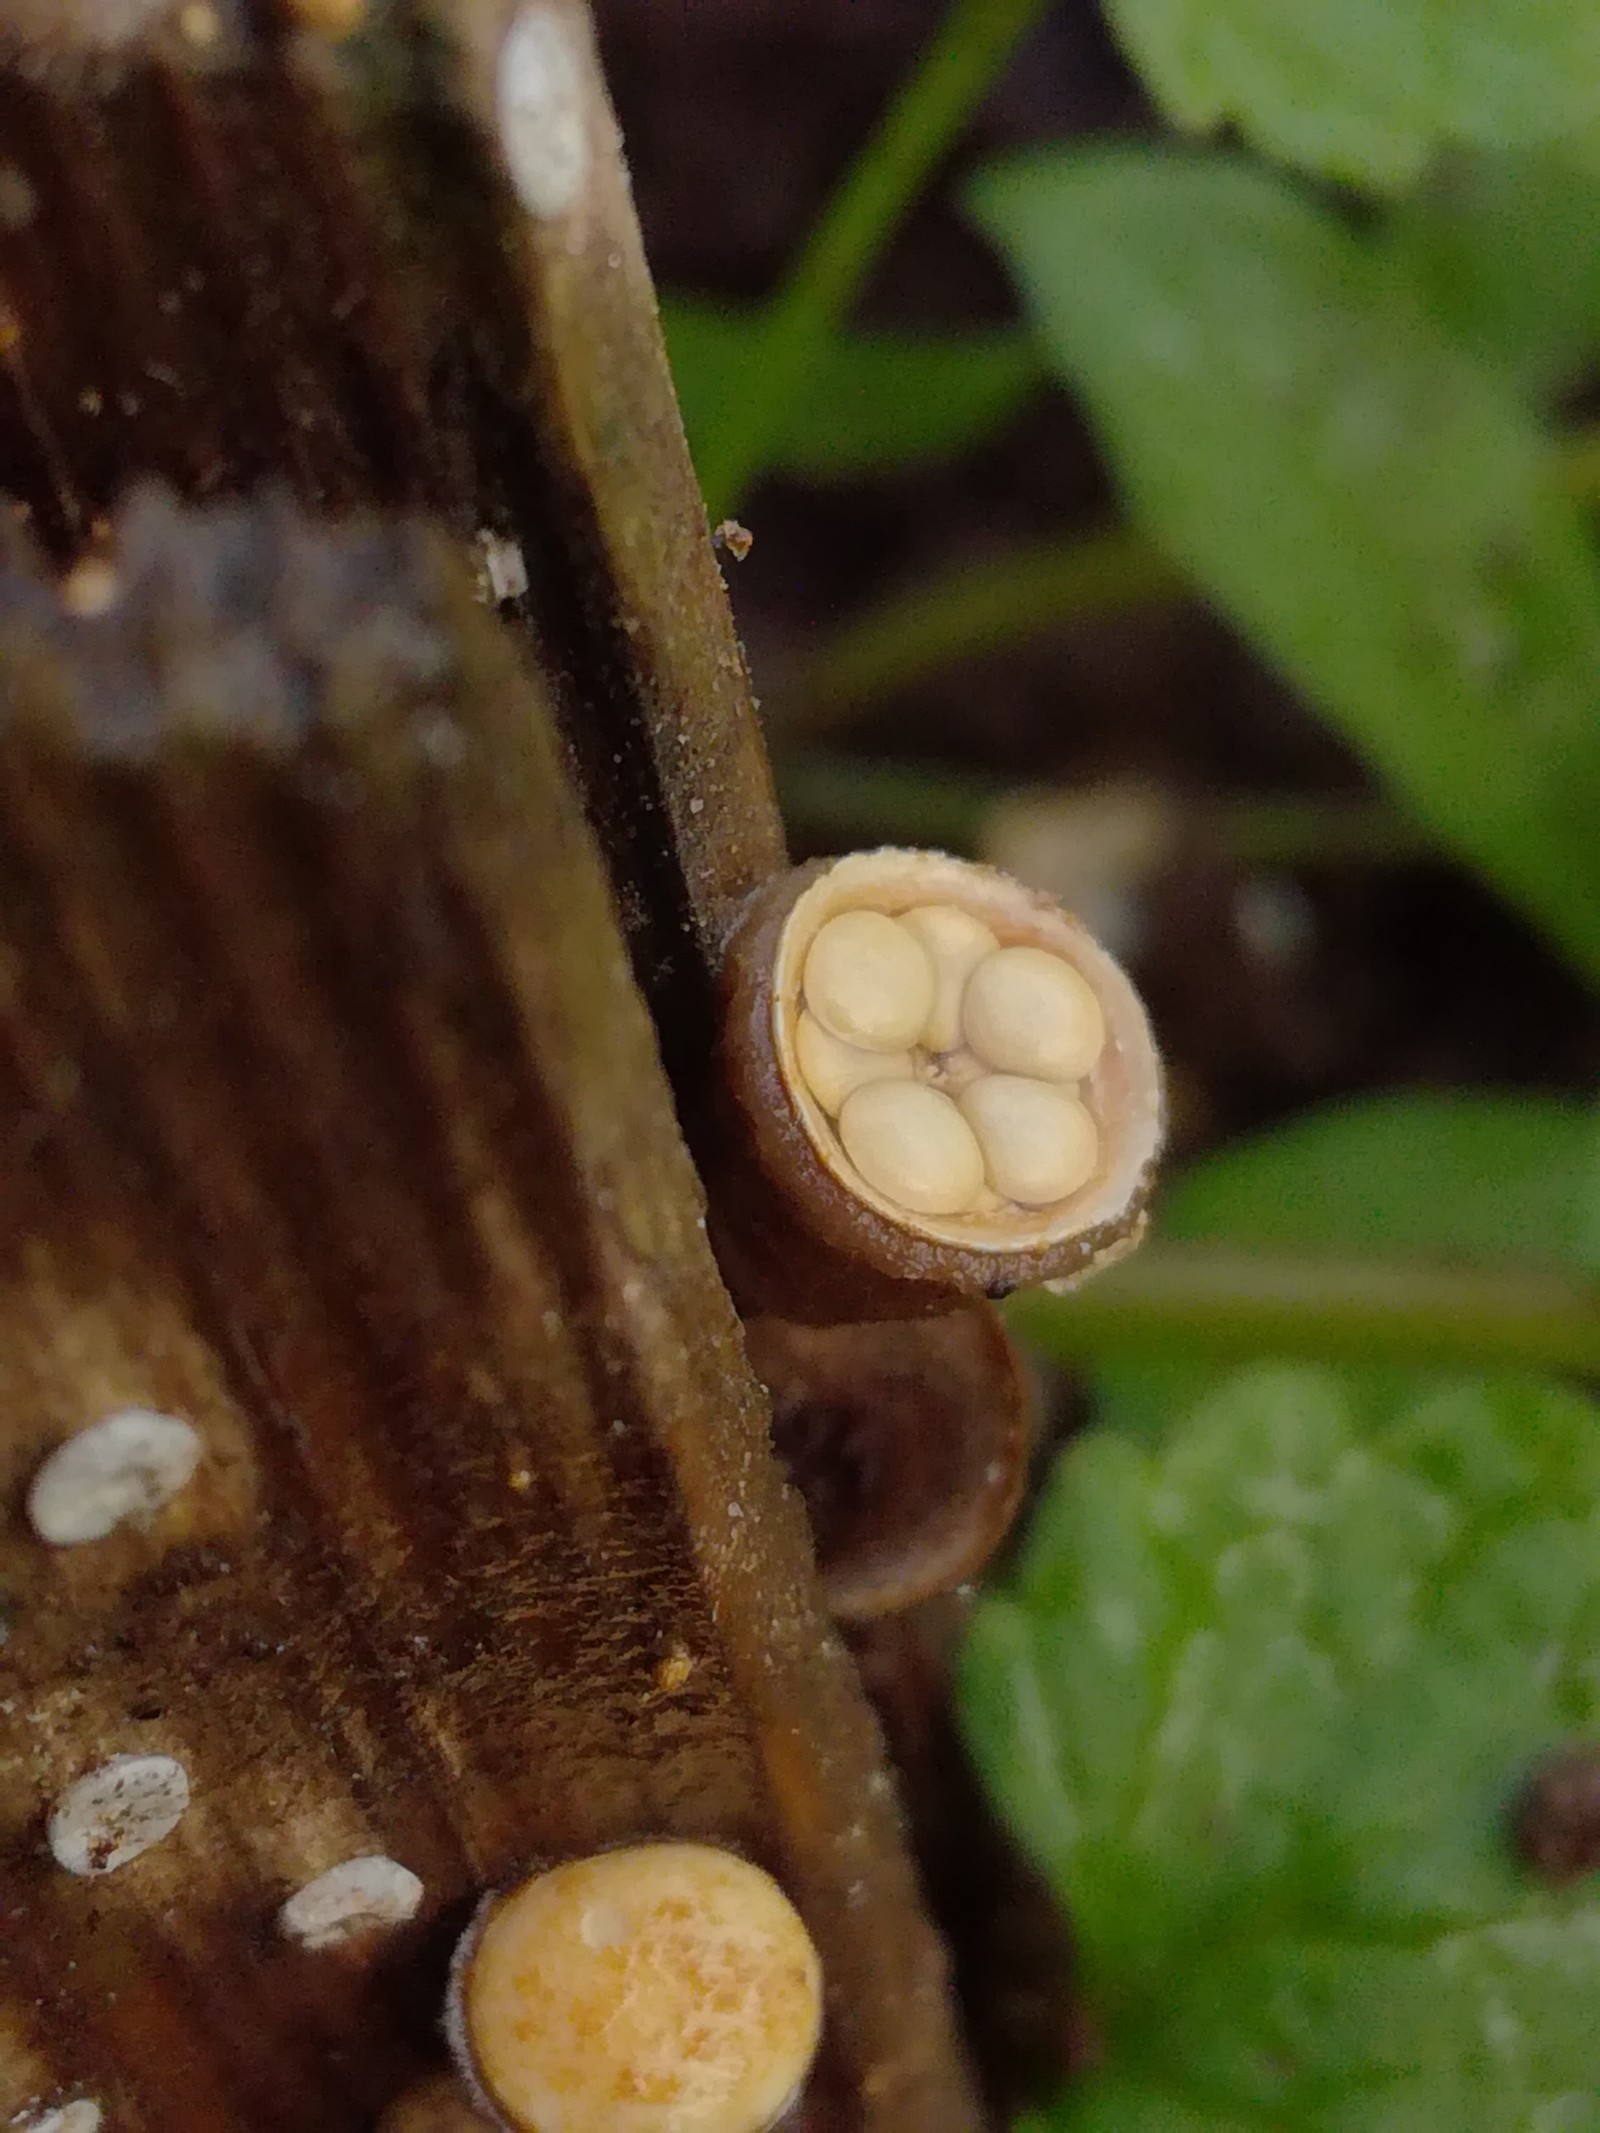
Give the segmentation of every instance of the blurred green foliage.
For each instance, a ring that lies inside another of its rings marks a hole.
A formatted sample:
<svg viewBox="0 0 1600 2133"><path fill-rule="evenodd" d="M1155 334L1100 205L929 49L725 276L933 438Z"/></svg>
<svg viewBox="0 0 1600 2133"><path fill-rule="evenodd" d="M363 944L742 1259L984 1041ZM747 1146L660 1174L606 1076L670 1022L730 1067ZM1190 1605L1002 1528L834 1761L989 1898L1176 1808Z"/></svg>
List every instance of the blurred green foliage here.
<svg viewBox="0 0 1600 2133"><path fill-rule="evenodd" d="M1588 0L1106 0L1107 13L1150 91L1180 127L1201 134L1234 122L1248 141L1284 162L1359 185L1397 189L1415 181L1440 151L1460 144L1498 150L1563 140L1580 153L1600 151L1600 17Z"/></svg>
<svg viewBox="0 0 1600 2133"><path fill-rule="evenodd" d="M1492 1278L1511 1270L1558 1270L1572 1278L1572 1294L1583 1303L1595 1268L1595 1215L1600 1206L1600 1116L1576 1101L1461 1093L1448 1095L1395 1095L1330 1107L1206 1157L1176 1179L1161 1200L1157 1246L1224 1241L1267 1269L1291 1263L1326 1269L1333 1302L1348 1305L1351 1264L1482 1269ZM1117 1299L1139 1262L1125 1276L1113 1269L1092 1291L1099 1327L1085 1347L1078 1300L1036 1291L1013 1302L1012 1325L1045 1352L1094 1364L1098 1417L1136 1438L1154 1440L1173 1414L1194 1403L1218 1375L1201 1338L1164 1339L1161 1307L1144 1301L1145 1286L1134 1281L1119 1328ZM1357 1346L1386 1355L1382 1327L1357 1327ZM1471 1324L1458 1330L1463 1346L1484 1332ZM1302 1317L1315 1318L1315 1295L1303 1306Z"/></svg>
<svg viewBox="0 0 1600 2133"><path fill-rule="evenodd" d="M1475 355L1497 366L1535 402L1578 384L1600 347L1600 166L1582 167L1548 153L1449 157L1376 225L1373 245L1399 282L1439 326Z"/></svg>
<svg viewBox="0 0 1600 2133"><path fill-rule="evenodd" d="M768 469L816 482L867 476L946 458L1000 428L1046 379L1045 357L1034 337L1015 327L937 337L906 332L858 332L832 336L821 350L768 446ZM763 354L763 321L758 313L680 297L663 301L662 324L687 433L699 439L713 432L721 410L739 397Z"/></svg>
<svg viewBox="0 0 1600 2133"><path fill-rule="evenodd" d="M1396 1402L1328 1372L1259 1368L1231 1378L1173 1425L1154 1453L1100 1429L1066 1453L1042 1501L1017 1575L979 1608L962 1672L966 1733L996 1800L1071 1909L1083 1978L1105 2032L1104 2066L1040 2125L1072 2133L1264 2127L1316 2133L1509 2133L1600 2127L1600 1917L1590 1888L1561 1894L1537 1886L1514 1858L1504 1827L1517 1791L1543 1753L1600 1719L1600 1413L1576 1394L1511 1383L1438 1384Z"/></svg>
<svg viewBox="0 0 1600 2133"><path fill-rule="evenodd" d="M1420 302L1338 220L1268 173L1222 157L1119 150L1040 152L991 171L974 191L975 212L1017 266L1025 296L1058 365L1083 393L1134 512L1186 571L1360 748L1396 794L1600 977L1600 729L1592 699L1600 662L1600 563L1578 507L1561 486L1546 438L1500 376L1443 333Z"/></svg>
<svg viewBox="0 0 1600 2133"><path fill-rule="evenodd" d="M1034 2133L1593 2133L1600 2128L1600 1911L1592 1878L1567 1895L1534 1888L1513 1862L1504 1814L1534 1757L1574 1734L1600 1742L1600 1411L1556 1381L1600 1367L1600 1115L1582 1103L1466 1094L1343 1104L1208 1159L1166 1194L1153 1247L1084 1293L1015 1298L1011 1322L1048 1353L1093 1364L1097 1422L1060 1460L1010 1586L982 1604L961 1678L967 1736L998 1804L1070 1908L1105 2061ZM1006 158L971 181L970 210L1014 271L1030 335L852 333L847 309L910 196L1040 9L959 0L770 308L758 315L678 300L665 316L691 441L719 517L763 465L811 481L884 472L964 450L994 432L1052 370L1091 420L1132 522L961 566L862 615L816 652L794 723L818 728L940 664L1089 610L1195 592L1215 603L1363 757L1388 797L1505 895L1592 980L1600 977L1600 443L1562 418L1600 356L1600 14L1591 0L1105 0L1108 19L1160 108L1190 134L1228 129L1248 148L1092 141ZM936 786L899 782L897 835L937 802L923 841L970 817ZM1348 1368L1220 1365L1274 1345ZM1471 1357L1472 1378L1409 1366Z"/></svg>

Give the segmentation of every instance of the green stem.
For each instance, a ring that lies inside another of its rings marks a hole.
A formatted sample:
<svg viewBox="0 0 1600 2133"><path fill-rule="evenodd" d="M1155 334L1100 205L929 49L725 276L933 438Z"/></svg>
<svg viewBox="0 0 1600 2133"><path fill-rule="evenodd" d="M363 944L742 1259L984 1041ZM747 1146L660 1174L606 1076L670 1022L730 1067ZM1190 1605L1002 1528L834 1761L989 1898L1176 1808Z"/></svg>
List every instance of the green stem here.
<svg viewBox="0 0 1600 2133"><path fill-rule="evenodd" d="M811 739L838 730L862 704L883 697L959 660L1021 642L1089 614L1187 596L1185 579L1140 532L1130 527L1117 527L1078 537L1050 540L972 562L964 560L906 592L892 595L844 627L809 660L785 693L792 700L791 729ZM1570 494L1586 501L1600 501L1600 428L1591 428L1562 439L1557 452L1562 481Z"/></svg>
<svg viewBox="0 0 1600 2133"><path fill-rule="evenodd" d="M971 855L981 849L985 819L1012 789L992 778L803 749L773 757L780 809L788 832L812 845L846 850L863 843L885 842L934 847Z"/></svg>
<svg viewBox="0 0 1600 2133"><path fill-rule="evenodd" d="M1600 1290L1557 1272L1517 1265L1468 1269L1256 1253L1210 1243L1155 1244L1070 1297L1039 1290L1017 1295L1006 1307L1012 1329L1057 1360L1072 1363L1118 1356L1221 1363L1266 1356L1355 1364L1537 1370L1600 1376Z"/></svg>
<svg viewBox="0 0 1600 2133"><path fill-rule="evenodd" d="M1040 809L1060 805L1064 827L1093 806L1093 792L1040 785L1014 785L988 777L804 749L775 758L775 775L786 826L811 846L844 849L873 841L932 846L982 856L988 843L988 824L995 810L1021 802ZM1418 826L1378 802L1291 796L1190 803L1156 790L1150 796L1153 811L1167 803L1175 844L1180 830L1248 867L1402 863L1426 856L1437 849Z"/></svg>
<svg viewBox="0 0 1600 2133"><path fill-rule="evenodd" d="M974 563L966 561L889 598L838 632L807 665L792 688L794 729L813 739L844 725L859 706L904 687L956 661L1024 639L1085 614L1186 596L1186 582L1136 530L1122 528L1020 548Z"/></svg>
<svg viewBox="0 0 1600 2133"><path fill-rule="evenodd" d="M950 146L1023 35L1043 11L1044 0L956 0L933 43L899 92L876 133L829 203L767 315L763 346L701 454L701 476L709 514L714 523L736 510L749 483L765 462L820 350L843 319L881 249L937 161Z"/></svg>

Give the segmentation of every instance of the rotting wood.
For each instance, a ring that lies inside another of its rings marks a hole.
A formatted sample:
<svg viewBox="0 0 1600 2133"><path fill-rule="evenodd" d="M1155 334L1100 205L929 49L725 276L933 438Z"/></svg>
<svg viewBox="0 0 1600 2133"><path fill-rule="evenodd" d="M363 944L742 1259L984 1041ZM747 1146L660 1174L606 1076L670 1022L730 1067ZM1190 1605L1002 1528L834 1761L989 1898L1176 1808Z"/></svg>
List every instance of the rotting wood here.
<svg viewBox="0 0 1600 2133"><path fill-rule="evenodd" d="M11 209L0 213L0 490L27 501L40 537L58 558L83 549L132 475L155 474L189 496L222 495L278 479L316 509L374 500L426 505L470 548L495 541L528 585L501 606L537 649L672 1075L683 1085L703 1074L712 964L735 908L784 857L769 769L678 417L612 117L585 9L566 0L423 0L369 9L356 33L334 40L296 28L296 11L203 4L173 10L81 0L46 43L32 0L0 0L0 49L17 63L0 69L0 147ZM525 127L569 127L579 149L570 194L535 213L515 184L519 111ZM533 20L558 109L528 110L541 85L505 81L507 30ZM82 43L96 21L144 22L141 39L88 62Z"/></svg>
<svg viewBox="0 0 1600 2133"><path fill-rule="evenodd" d="M112 507L134 478L155 473L189 497L234 496L273 482L322 512L372 502L422 508L481 564L491 543L500 566L501 620L521 631L600 850L686 1127L697 1142L712 1010L711 972L733 911L782 858L782 842L748 688L689 466L587 16L561 0L517 10L503 0L328 6L0 0L0 489L23 502L32 533L57 565L105 546ZM497 73L506 30L531 15L560 27L585 146L578 189L554 212L519 197ZM86 1232L81 1273L99 1265L115 1323L101 1337L121 1371L143 1323L164 1329L150 1353L175 1369L193 1334L183 1317L195 1243L140 1220L136 1263L112 1223ZM936 1956L875 1966L867 1999L912 1980L906 2034L904 2080L924 2079L914 2123L971 2123L935 1980ZM152 1574L150 1606L202 1666L191 1618L224 1590L231 1557L204 1532L194 1541L197 1589ZM807 1709L773 1763L803 1772L778 1787L778 1810L822 1843L807 1762L836 1752ZM700 1741L706 1676L690 1643L673 1632L648 1678L672 1714ZM432 1305L366 1230L362 1299L424 1325ZM386 1559L405 1555L413 1511L437 1539L441 1505L422 1487L381 1522ZM331 1989L318 1970L310 2034L325 2044L369 1984ZM466 985L461 1013L469 1034L442 1065L471 1098L481 1029ZM411 1333L399 1382L410 1415L437 1362L424 1336ZM757 1551L748 1568L754 1666L765 1598L789 1572ZM267 1631L251 1631L213 1677L226 1703L240 1667L265 1668ZM241 1422L209 1348L189 1390ZM416 1748L404 1728L365 1739L356 1771ZM517 1394L485 1378L470 1399L500 1427ZM317 1681L321 1726L341 1724L334 1659ZM355 1384L373 1358L343 1327L335 1343ZM422 1927L396 1937L395 2005L408 1952L433 1950ZM273 1544L302 1565L317 1552L291 1520ZM358 1636L342 1659L359 1686L378 1665ZM737 1356L728 1392L747 1428L752 1387ZM871 2123L896 2124L897 2075L887 2074ZM607 1691L590 1718L599 1745L619 1721ZM411 1170L377 1197L385 1209L427 1181ZM336 1571L319 1571L330 1613L342 1604ZM66 1401L75 1364L64 1358L51 1397ZM430 1621L445 1605L433 1589L412 1595ZM653 1533L652 1497L624 1504ZM709 1323L727 1327L725 1300L712 1288ZM490 1699L498 1723L510 1724L504 1683ZM412 2005L411 2049L432 2013Z"/></svg>
<svg viewBox="0 0 1600 2133"><path fill-rule="evenodd" d="M948 2027L942 1955L920 1912L876 1736L846 1656L819 1611L800 1514L768 1454L766 1414L705 1243L698 1194L587 831L561 772L548 703L436 538L404 523L309 528L283 507L188 515L147 497L126 532L121 599L99 619L59 618L48 591L6 581L0 750L0 1105L12 1128L0 1157L0 1388L8 1751L1 1779L6 2040L0 2110L74 2092L99 2096L116 2127L256 2128L353 2126L399 2090L428 2048L447 1944L475 1894L535 1860L653 1832L710 1835L774 1865L805 1911L828 1971L830 2043L814 2101L838 2127L964 2129L977 2121ZM29 1474L65 1432L125 1404L175 1412L206 1438L199 1475L148 1520L77 1548L47 1549L21 1516ZM118 1752L169 1754L187 1770L193 1801L174 1834L102 1881L63 1873L40 1842L44 1812L63 1784ZM422 1877L419 1919L336 1952L289 1948L273 1928L283 1898L341 1857L382 1851Z"/></svg>

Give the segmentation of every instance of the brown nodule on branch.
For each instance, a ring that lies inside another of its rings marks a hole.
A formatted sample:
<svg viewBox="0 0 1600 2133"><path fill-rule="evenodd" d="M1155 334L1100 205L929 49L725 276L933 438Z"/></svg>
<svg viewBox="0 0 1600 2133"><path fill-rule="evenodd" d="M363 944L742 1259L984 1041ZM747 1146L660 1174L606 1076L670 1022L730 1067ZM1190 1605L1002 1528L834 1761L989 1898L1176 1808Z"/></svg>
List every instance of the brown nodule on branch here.
<svg viewBox="0 0 1600 2133"><path fill-rule="evenodd" d="M719 1259L742 1309L818 1323L912 1316L1047 1280L1074 1282L1130 1251L1142 1232L1162 1134L1161 1071L1148 1023L1133 987L1105 951L1053 901L990 869L935 853L886 849L790 870L753 895L723 951L720 1152L711 1156L709 1186Z"/></svg>
<svg viewBox="0 0 1600 2133"><path fill-rule="evenodd" d="M978 1302L924 1320L809 1327L767 1316L747 1320L744 1333L753 1365L773 1401L774 1446L807 1504L827 1603L840 1619L862 1620L909 1607L976 1577L1007 1533L1023 1493L1032 1441L1029 1389L1017 1354L993 1307Z"/></svg>
<svg viewBox="0 0 1600 2133"><path fill-rule="evenodd" d="M1543 1881L1554 1887L1565 1887L1600 1870L1600 1740L1572 1744L1552 1754L1531 1774L1513 1810L1513 1843L1520 1860Z"/></svg>

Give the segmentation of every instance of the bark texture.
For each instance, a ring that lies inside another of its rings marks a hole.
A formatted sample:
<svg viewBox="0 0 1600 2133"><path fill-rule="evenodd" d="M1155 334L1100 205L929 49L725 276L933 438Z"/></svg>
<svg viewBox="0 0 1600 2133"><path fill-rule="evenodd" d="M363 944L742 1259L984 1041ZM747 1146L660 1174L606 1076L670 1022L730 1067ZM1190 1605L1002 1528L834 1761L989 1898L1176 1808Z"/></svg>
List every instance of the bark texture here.
<svg viewBox="0 0 1600 2133"><path fill-rule="evenodd" d="M821 1946L830 2022L807 2124L952 2133L977 2121L949 2023L942 1955L920 1911L876 1731L819 1603L798 1505L781 1484L661 1062L688 1088L708 1053L712 965L733 910L782 855L764 756L685 454L587 19L565 5L263 9L0 5L0 487L21 506L0 608L0 1356L0 2114L94 2096L115 2128L320 2128L366 2125L431 2061L447 1951L478 1892L546 1856L679 1831L741 1845L781 1875ZM197 1476L164 1506L93 1543L51 1549L27 1523L27 1484L52 1445L130 1404L182 1416L204 1440ZM60 1788L117 1753L174 1756L193 1800L174 1834L113 1874L70 1876L44 1842ZM288 1944L274 1924L282 1900L330 1864L386 1852L424 1883L416 1920L321 1952ZM505 48L530 18L545 66L506 84ZM471 554L507 588L498 626L468 590ZM23 546L77 570L63 590L28 575Z"/></svg>

